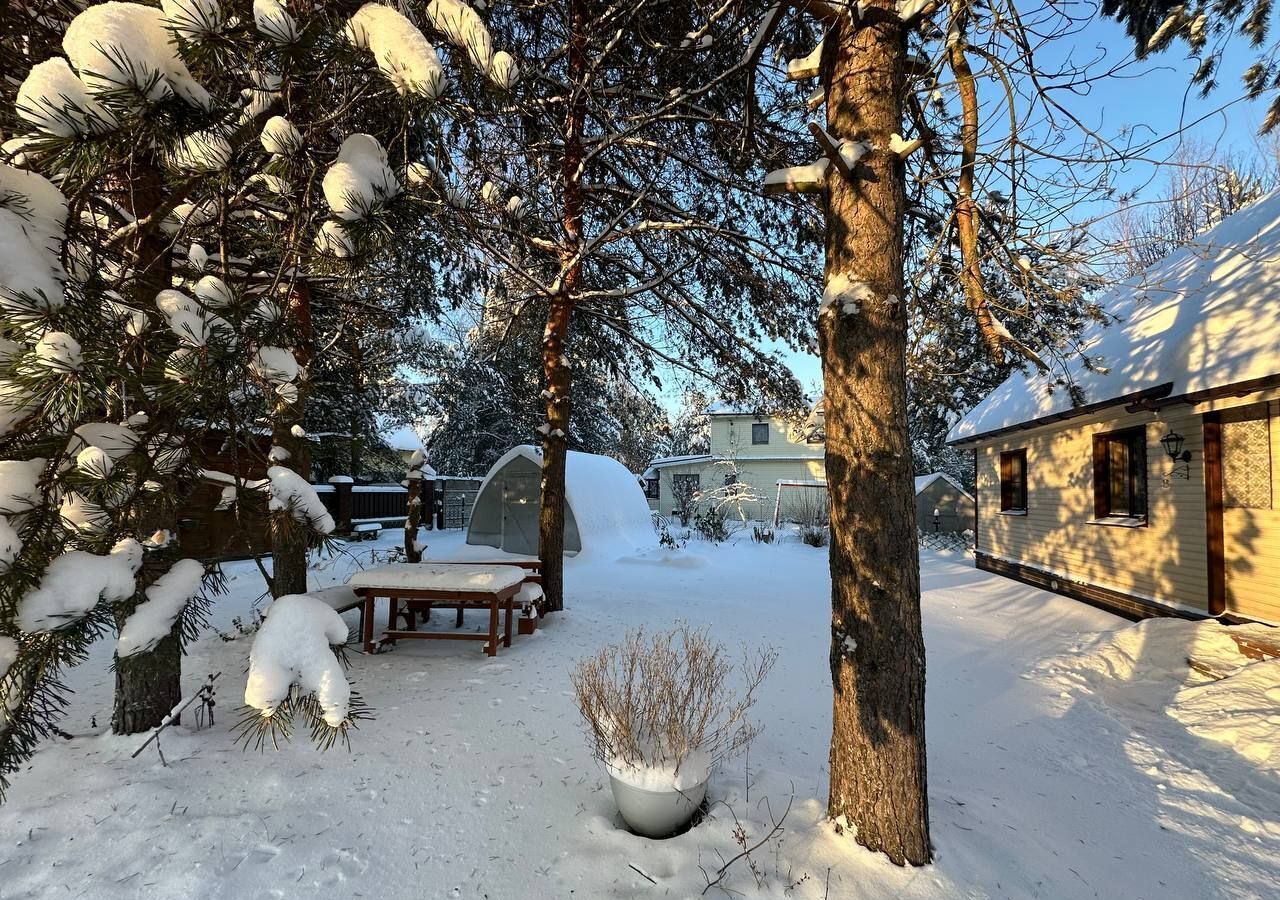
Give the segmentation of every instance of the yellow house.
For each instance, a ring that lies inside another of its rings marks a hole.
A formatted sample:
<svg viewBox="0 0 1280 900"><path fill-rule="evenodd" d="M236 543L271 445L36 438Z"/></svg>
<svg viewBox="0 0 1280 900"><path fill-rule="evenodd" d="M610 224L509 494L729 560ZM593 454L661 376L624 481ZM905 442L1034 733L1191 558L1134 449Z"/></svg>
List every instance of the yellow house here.
<svg viewBox="0 0 1280 900"><path fill-rule="evenodd" d="M781 495L780 519L795 518L813 512L825 518L826 508L823 415L820 400L805 423L793 424L784 419L723 403L712 403L708 408L710 446L708 454L653 459L643 476L645 491L651 509L664 515L678 516L690 505L716 504L728 515L772 522Z"/></svg>
<svg viewBox="0 0 1280 900"><path fill-rule="evenodd" d="M1091 328L1081 339L1087 361L1076 359L1055 376L1015 374L954 426L948 443L975 451L977 566L1130 615L1215 616L1280 623L1280 497L1276 472L1280 449L1280 195L1272 194L1228 219L1143 273L1111 290L1101 303L1119 321L1106 328Z"/></svg>

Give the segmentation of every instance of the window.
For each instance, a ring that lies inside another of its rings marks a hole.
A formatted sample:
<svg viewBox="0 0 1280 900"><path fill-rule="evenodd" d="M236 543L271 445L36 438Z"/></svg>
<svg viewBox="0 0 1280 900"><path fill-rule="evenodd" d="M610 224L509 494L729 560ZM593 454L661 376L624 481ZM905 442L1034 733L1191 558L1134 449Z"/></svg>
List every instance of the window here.
<svg viewBox="0 0 1280 900"><path fill-rule="evenodd" d="M1027 454L1025 449L1004 452L1000 453L1000 472L1001 512L1025 512L1027 507Z"/></svg>
<svg viewBox="0 0 1280 900"><path fill-rule="evenodd" d="M645 496L649 499L660 500L660 477L654 477L645 479Z"/></svg>
<svg viewBox="0 0 1280 900"><path fill-rule="evenodd" d="M1147 477L1145 428L1139 428L1094 435L1094 461L1095 517L1099 519L1110 517L1141 519L1147 515Z"/></svg>
<svg viewBox="0 0 1280 900"><path fill-rule="evenodd" d="M753 445L765 445L769 444L769 427L768 423L753 423L751 427L751 437Z"/></svg>
<svg viewBox="0 0 1280 900"><path fill-rule="evenodd" d="M684 504L693 498L700 490L700 476L696 474L678 474L672 476L672 488L673 498L679 503Z"/></svg>

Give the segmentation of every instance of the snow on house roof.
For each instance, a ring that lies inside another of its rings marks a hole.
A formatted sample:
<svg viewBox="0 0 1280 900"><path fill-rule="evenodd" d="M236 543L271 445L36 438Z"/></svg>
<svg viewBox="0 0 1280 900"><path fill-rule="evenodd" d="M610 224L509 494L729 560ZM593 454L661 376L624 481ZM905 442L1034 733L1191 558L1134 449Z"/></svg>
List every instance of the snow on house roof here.
<svg viewBox="0 0 1280 900"><path fill-rule="evenodd" d="M652 459L641 477L646 478L656 477L656 473L658 469L685 463L705 461L712 458L710 454L695 454L689 455L664 457Z"/></svg>
<svg viewBox="0 0 1280 900"><path fill-rule="evenodd" d="M705 410L706 415L748 415L766 417L772 416L777 413L760 408L756 408L745 404L736 404L723 401L715 401L708 405ZM810 415L822 415L825 395L820 393L817 398L810 403Z"/></svg>
<svg viewBox="0 0 1280 900"><path fill-rule="evenodd" d="M955 479L943 472L936 472L931 474L916 476L914 480L915 484L915 493L918 495L936 480L941 479L945 481L962 494L971 500L975 499Z"/></svg>
<svg viewBox="0 0 1280 900"><path fill-rule="evenodd" d="M1134 278L1124 281L1101 298L1103 309L1121 320L1109 327L1089 325L1080 342L1089 358L1102 358L1098 368L1088 371L1078 357L1067 364L1068 377L1083 390L1085 407L1074 407L1065 388L1049 392L1050 380L1039 373L1015 373L952 427L947 439L951 443L965 442L1013 427L1081 414L1096 408L1144 398L1181 397L1280 374L1280 212L1280 192L1274 192L1227 219Z"/></svg>
<svg viewBox="0 0 1280 900"><path fill-rule="evenodd" d="M629 553L654 547L657 542L651 511L635 476L621 463L609 457L568 450L565 480L565 500L573 512L582 544L582 553L607 545L618 552ZM542 449L532 445L518 445L507 452L493 464L479 488L477 497L483 496L490 481L514 458L521 457L542 466Z"/></svg>

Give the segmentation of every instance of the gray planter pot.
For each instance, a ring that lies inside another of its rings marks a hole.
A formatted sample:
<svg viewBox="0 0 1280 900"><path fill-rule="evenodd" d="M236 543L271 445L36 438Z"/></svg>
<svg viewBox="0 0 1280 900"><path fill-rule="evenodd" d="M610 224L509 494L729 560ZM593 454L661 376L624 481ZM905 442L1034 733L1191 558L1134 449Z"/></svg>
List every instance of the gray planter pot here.
<svg viewBox="0 0 1280 900"><path fill-rule="evenodd" d="M683 791L674 790L654 791L636 787L621 780L610 773L610 781L615 802L626 824L636 833L653 838L664 838L671 835L689 821L705 797L707 780Z"/></svg>

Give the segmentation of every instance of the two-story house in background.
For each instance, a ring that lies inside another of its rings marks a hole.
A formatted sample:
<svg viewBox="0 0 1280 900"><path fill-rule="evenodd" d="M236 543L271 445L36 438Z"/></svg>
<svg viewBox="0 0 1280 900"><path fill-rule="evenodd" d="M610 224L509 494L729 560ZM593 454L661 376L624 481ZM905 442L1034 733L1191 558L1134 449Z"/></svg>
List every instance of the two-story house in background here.
<svg viewBox="0 0 1280 900"><path fill-rule="evenodd" d="M701 498L701 504L718 503L727 514L736 516L738 507L747 518L772 522L781 496L780 520L809 518L816 508L825 517L826 503L823 412L821 398L805 421L794 424L774 415L760 414L724 403L712 403L708 408L710 447L707 454L659 458L652 461L642 477L651 509L664 515L679 515L691 498Z"/></svg>

